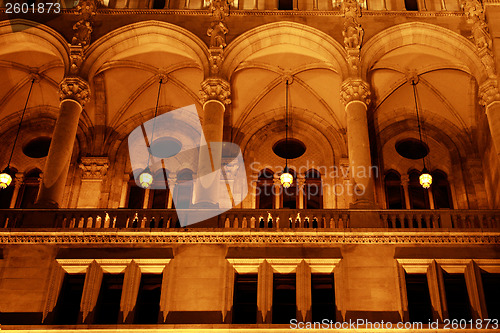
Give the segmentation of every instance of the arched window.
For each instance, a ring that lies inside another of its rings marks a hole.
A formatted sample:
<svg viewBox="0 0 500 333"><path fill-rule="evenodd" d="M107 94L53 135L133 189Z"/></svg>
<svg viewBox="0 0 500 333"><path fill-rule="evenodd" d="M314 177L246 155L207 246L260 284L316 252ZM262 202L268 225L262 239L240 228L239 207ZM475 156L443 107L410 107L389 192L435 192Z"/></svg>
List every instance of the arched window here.
<svg viewBox="0 0 500 333"><path fill-rule="evenodd" d="M311 169L305 174L304 195L304 208L309 209L323 209L323 199L322 186L321 175L317 170Z"/></svg>
<svg viewBox="0 0 500 333"><path fill-rule="evenodd" d="M432 172L433 182L431 188L433 196L434 206L435 209L444 208L453 208L452 198L449 184L446 173L440 170L436 170Z"/></svg>
<svg viewBox="0 0 500 333"><path fill-rule="evenodd" d="M386 197L387 209L402 209L406 208L403 189L401 183L401 179L400 174L393 170L390 170L385 176L384 180L385 182L385 189Z"/></svg>
<svg viewBox="0 0 500 333"><path fill-rule="evenodd" d="M405 7L407 11L418 11L418 0L405 0Z"/></svg>
<svg viewBox="0 0 500 333"><path fill-rule="evenodd" d="M282 208L295 209L298 207L297 201L298 199L298 191L296 175L295 171L293 169L289 169L289 172L294 178L292 185L288 188L283 188L282 186Z"/></svg>
<svg viewBox="0 0 500 333"><path fill-rule="evenodd" d="M165 169L162 168L155 173L153 179L152 189L150 190L148 207L155 209L164 209L168 208L169 187L168 186L168 174Z"/></svg>
<svg viewBox="0 0 500 333"><path fill-rule="evenodd" d="M132 209L142 209L144 205L145 189L137 185L136 181L135 181L133 173L131 173L130 176L128 194L127 202L127 206L125 207Z"/></svg>
<svg viewBox="0 0 500 333"><path fill-rule="evenodd" d="M264 169L260 171L257 184L257 209L272 209L274 205L273 184L274 172L268 169Z"/></svg>
<svg viewBox="0 0 500 333"><path fill-rule="evenodd" d="M420 184L419 180L420 172L416 170L411 170L408 175L409 175L408 191L410 199L411 209L429 209L430 207L429 203L428 190L424 189Z"/></svg>
<svg viewBox="0 0 500 333"><path fill-rule="evenodd" d="M178 209L187 209L191 207L192 198L193 190L193 172L188 169L184 169L177 174L177 183L174 190L175 206Z"/></svg>
<svg viewBox="0 0 500 333"><path fill-rule="evenodd" d="M20 189L17 200L16 207L21 208L32 208L37 198L40 182L40 177L41 171L38 169L33 169L25 174L23 184Z"/></svg>

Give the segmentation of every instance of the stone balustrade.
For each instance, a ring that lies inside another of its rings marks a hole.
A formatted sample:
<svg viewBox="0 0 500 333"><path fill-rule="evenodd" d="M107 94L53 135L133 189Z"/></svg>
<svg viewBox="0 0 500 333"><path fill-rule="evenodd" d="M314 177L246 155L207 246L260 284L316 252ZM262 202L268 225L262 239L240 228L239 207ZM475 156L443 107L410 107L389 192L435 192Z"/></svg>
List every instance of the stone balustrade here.
<svg viewBox="0 0 500 333"><path fill-rule="evenodd" d="M422 229L429 231L436 229L500 229L500 210L350 210L322 209L318 210L296 209L263 210L255 209L233 209L220 215L205 221L187 227L190 228L213 228L229 230L240 229L264 229L268 230L297 229L358 229L364 226L352 222L361 217L380 218L369 226L393 230ZM181 228L175 210L135 209L47 209L41 210L19 209L0 210L0 229L31 228L64 229L162 229Z"/></svg>

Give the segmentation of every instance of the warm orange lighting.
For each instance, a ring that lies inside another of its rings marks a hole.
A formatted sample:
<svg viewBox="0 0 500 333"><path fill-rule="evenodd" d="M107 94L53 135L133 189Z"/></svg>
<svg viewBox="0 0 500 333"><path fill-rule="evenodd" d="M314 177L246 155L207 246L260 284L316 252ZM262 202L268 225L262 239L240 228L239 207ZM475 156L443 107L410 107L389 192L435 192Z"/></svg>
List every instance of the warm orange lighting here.
<svg viewBox="0 0 500 333"><path fill-rule="evenodd" d="M422 173L419 178L420 184L424 189L429 189L432 183L432 177L429 173L425 167L422 171Z"/></svg>
<svg viewBox="0 0 500 333"><path fill-rule="evenodd" d="M293 177L290 173L286 172L280 176L280 180L283 187L285 188L289 188L293 182Z"/></svg>
<svg viewBox="0 0 500 333"><path fill-rule="evenodd" d="M153 181L153 177L149 170L149 168L148 168L142 172L139 177L139 180L140 186L146 189L150 187Z"/></svg>

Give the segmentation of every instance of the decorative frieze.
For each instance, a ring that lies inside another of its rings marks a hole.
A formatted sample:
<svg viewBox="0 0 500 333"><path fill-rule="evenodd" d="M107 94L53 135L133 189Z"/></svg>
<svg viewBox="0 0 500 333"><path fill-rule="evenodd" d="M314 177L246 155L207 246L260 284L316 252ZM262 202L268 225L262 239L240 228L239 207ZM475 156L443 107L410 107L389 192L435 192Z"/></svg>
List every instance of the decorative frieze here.
<svg viewBox="0 0 500 333"><path fill-rule="evenodd" d="M79 166L83 171L82 178L87 179L101 179L105 177L109 166L109 159L106 157L82 157L81 162Z"/></svg>
<svg viewBox="0 0 500 333"><path fill-rule="evenodd" d="M369 84L364 81L360 79L348 79L342 84L340 93L341 97L341 101L346 105L353 101L360 101L368 105L370 102L370 93L371 95Z"/></svg>
<svg viewBox="0 0 500 333"><path fill-rule="evenodd" d="M230 94L231 95L229 83L225 80L220 78L209 78L202 82L201 87L202 88L201 92L201 97L202 103L204 103L211 100L215 100L220 102L224 104L231 104Z"/></svg>
<svg viewBox="0 0 500 333"><path fill-rule="evenodd" d="M330 246L334 244L459 244L498 244L500 240L500 232L452 232L446 231L440 232L436 231L430 232L420 231L416 232L388 231L372 232L321 232L316 230L308 232L259 232L247 231L226 233L222 232L189 232L185 231L139 232L95 232L83 231L54 233L50 231L42 232L0 232L0 244L138 244L234 244L312 244L316 245L323 244Z"/></svg>
<svg viewBox="0 0 500 333"><path fill-rule="evenodd" d="M59 90L60 97L61 101L67 99L71 99L76 101L82 105L82 106L89 100L90 96L90 89L89 85L86 81L79 77L67 77L60 83Z"/></svg>

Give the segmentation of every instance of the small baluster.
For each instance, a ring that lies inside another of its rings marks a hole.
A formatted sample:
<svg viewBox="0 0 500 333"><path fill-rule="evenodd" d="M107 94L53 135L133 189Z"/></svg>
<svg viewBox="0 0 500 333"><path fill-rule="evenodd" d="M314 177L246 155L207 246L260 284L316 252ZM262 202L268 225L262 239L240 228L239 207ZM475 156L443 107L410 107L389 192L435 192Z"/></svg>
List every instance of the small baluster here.
<svg viewBox="0 0 500 333"><path fill-rule="evenodd" d="M255 227L256 229L256 218L252 216L250 219L250 228L254 229Z"/></svg>
<svg viewBox="0 0 500 333"><path fill-rule="evenodd" d="M275 227L277 229L279 229L280 219L279 215L277 218L276 216L276 220Z"/></svg>
<svg viewBox="0 0 500 333"><path fill-rule="evenodd" d="M231 223L230 222L229 217L226 217L225 222L225 223L224 227L226 228L230 228Z"/></svg>
<svg viewBox="0 0 500 333"><path fill-rule="evenodd" d="M155 228L155 217L153 216L150 221L149 226L149 228Z"/></svg>
<svg viewBox="0 0 500 333"><path fill-rule="evenodd" d="M136 214L132 223L132 228L137 228L138 224L139 220L138 222L138 218L137 214Z"/></svg>
<svg viewBox="0 0 500 333"><path fill-rule="evenodd" d="M101 228L101 223L102 219L100 215L99 214L96 218L96 221L95 228Z"/></svg>
<svg viewBox="0 0 500 333"><path fill-rule="evenodd" d="M273 220L271 215L269 213L267 224L267 228L273 228Z"/></svg>
<svg viewBox="0 0 500 333"><path fill-rule="evenodd" d="M163 228L164 222L164 218L165 217L161 216L159 221L158 224L158 228Z"/></svg>
<svg viewBox="0 0 500 333"><path fill-rule="evenodd" d="M265 227L265 222L263 217L261 216L259 220L259 228L261 228L261 229Z"/></svg>
<svg viewBox="0 0 500 333"><path fill-rule="evenodd" d="M318 227L318 222L316 217L313 217L312 224L312 228L317 229Z"/></svg>
<svg viewBox="0 0 500 333"><path fill-rule="evenodd" d="M335 221L333 217L331 217L329 223L329 228L333 229L336 228L335 223Z"/></svg>
<svg viewBox="0 0 500 333"><path fill-rule="evenodd" d="M237 229L239 226L239 224L238 217L235 217L233 224L233 228Z"/></svg>
<svg viewBox="0 0 500 333"><path fill-rule="evenodd" d="M245 217L243 217L242 224L242 228L248 228L247 222L247 218Z"/></svg>

